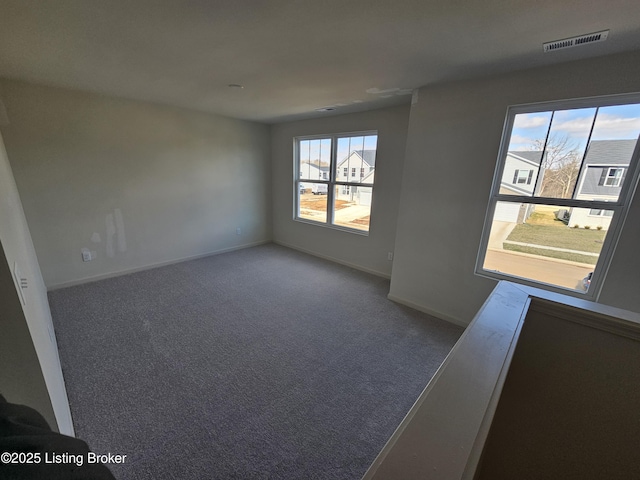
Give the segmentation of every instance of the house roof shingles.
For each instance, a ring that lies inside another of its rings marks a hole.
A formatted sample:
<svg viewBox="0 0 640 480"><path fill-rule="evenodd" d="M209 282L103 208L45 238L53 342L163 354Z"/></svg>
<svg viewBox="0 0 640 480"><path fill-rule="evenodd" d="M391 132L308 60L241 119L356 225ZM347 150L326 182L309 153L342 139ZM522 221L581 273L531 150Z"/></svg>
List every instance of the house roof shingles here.
<svg viewBox="0 0 640 480"><path fill-rule="evenodd" d="M542 151L509 151L508 154L510 155L519 157L525 160L533 163L539 166L541 161L542 155Z"/></svg>
<svg viewBox="0 0 640 480"><path fill-rule="evenodd" d="M585 160L585 165L628 165L632 156L636 143L635 139L628 140L601 140L591 141L587 153Z"/></svg>
<svg viewBox="0 0 640 480"><path fill-rule="evenodd" d="M366 163L371 167L375 167L376 153L376 149L371 149L367 150L356 150L350 151L338 165L342 164L354 154L354 153L361 157L365 163Z"/></svg>

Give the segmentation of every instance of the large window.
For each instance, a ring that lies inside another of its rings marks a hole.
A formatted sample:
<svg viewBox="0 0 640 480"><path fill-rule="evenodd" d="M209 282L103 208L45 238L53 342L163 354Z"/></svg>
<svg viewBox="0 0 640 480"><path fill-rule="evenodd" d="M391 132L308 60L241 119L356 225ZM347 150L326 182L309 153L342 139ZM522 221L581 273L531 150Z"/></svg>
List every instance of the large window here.
<svg viewBox="0 0 640 480"><path fill-rule="evenodd" d="M638 177L638 167L640 124L640 95L627 95L513 107L509 108L489 204L476 270L479 274L501 279L507 279L566 293L597 299L604 277L625 218Z"/></svg>
<svg viewBox="0 0 640 480"><path fill-rule="evenodd" d="M296 201L294 219L352 230L361 234L369 231L375 169L377 138L377 132L367 132L356 134L295 138L295 176L294 189Z"/></svg>

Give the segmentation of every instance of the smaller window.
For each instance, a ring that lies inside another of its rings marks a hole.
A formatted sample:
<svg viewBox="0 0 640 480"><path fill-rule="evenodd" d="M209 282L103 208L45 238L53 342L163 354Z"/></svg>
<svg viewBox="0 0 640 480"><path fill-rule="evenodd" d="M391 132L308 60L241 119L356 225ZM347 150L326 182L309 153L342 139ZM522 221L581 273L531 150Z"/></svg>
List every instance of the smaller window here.
<svg viewBox="0 0 640 480"><path fill-rule="evenodd" d="M344 177L348 177L348 167L344 167L343 171L343 175Z"/></svg>
<svg viewBox="0 0 640 480"><path fill-rule="evenodd" d="M346 185L343 185L342 188L342 194L344 194L346 195L350 194L350 186Z"/></svg>
<svg viewBox="0 0 640 480"><path fill-rule="evenodd" d="M356 168L352 168L351 171L351 176L354 177L356 176Z"/></svg>
<svg viewBox="0 0 640 480"><path fill-rule="evenodd" d="M613 215L613 211L609 210L595 209L590 209L589 214L589 216L599 216L612 217Z"/></svg>
<svg viewBox="0 0 640 480"><path fill-rule="evenodd" d="M365 173L365 169L363 168L361 168L360 171L360 176L363 177Z"/></svg>
<svg viewBox="0 0 640 480"><path fill-rule="evenodd" d="M620 186L623 172L623 168L609 168L606 173L606 177L604 179L604 186L618 187Z"/></svg>
<svg viewBox="0 0 640 480"><path fill-rule="evenodd" d="M327 179L327 172L323 172L322 174L322 178L325 179Z"/></svg>
<svg viewBox="0 0 640 480"><path fill-rule="evenodd" d="M532 179L533 175L533 170L515 170L513 180L513 184L527 184L527 185L531 184Z"/></svg>

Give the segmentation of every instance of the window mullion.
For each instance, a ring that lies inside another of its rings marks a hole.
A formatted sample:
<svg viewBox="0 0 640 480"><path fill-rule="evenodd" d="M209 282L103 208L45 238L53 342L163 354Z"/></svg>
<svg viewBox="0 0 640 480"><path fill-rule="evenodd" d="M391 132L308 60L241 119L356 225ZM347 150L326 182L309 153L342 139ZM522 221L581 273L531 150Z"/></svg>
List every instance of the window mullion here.
<svg viewBox="0 0 640 480"><path fill-rule="evenodd" d="M329 225L333 225L335 216L334 207L335 203L334 199L335 195L335 184L337 160L337 139L335 135L331 137L331 147L330 170L330 180L327 193L327 222Z"/></svg>
<svg viewBox="0 0 640 480"><path fill-rule="evenodd" d="M624 203L620 201L614 202L591 200L570 199L539 197L533 197L509 195L501 195L499 194L492 197L497 201L511 203L522 203L542 205L557 206L580 208L604 208L610 210L614 207L621 207Z"/></svg>
<svg viewBox="0 0 640 480"><path fill-rule="evenodd" d="M597 120L600 107L597 107L595 112L589 133L586 144L585 145L585 149L582 157L580 166L574 186L572 194L572 198L575 197L579 187L581 176L583 175L585 160L587 156L588 147L590 143L593 133L594 128Z"/></svg>
<svg viewBox="0 0 640 480"><path fill-rule="evenodd" d="M545 156L547 150L547 146L553 122L555 112L552 112L544 143L541 155L540 162L538 169L538 173L533 191L535 193L539 193L539 189L541 186L545 170L544 166Z"/></svg>

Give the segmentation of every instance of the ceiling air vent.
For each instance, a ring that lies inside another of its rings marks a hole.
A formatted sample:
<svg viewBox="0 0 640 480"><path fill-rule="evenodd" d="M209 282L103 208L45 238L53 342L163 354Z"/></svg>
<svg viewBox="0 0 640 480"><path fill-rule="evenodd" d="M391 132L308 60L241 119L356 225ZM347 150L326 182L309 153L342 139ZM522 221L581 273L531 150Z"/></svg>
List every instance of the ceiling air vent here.
<svg viewBox="0 0 640 480"><path fill-rule="evenodd" d="M608 30L598 32L564 39L546 43L543 44L543 48L545 53L557 50L564 49L587 44L590 43L601 42L606 40L610 31Z"/></svg>

